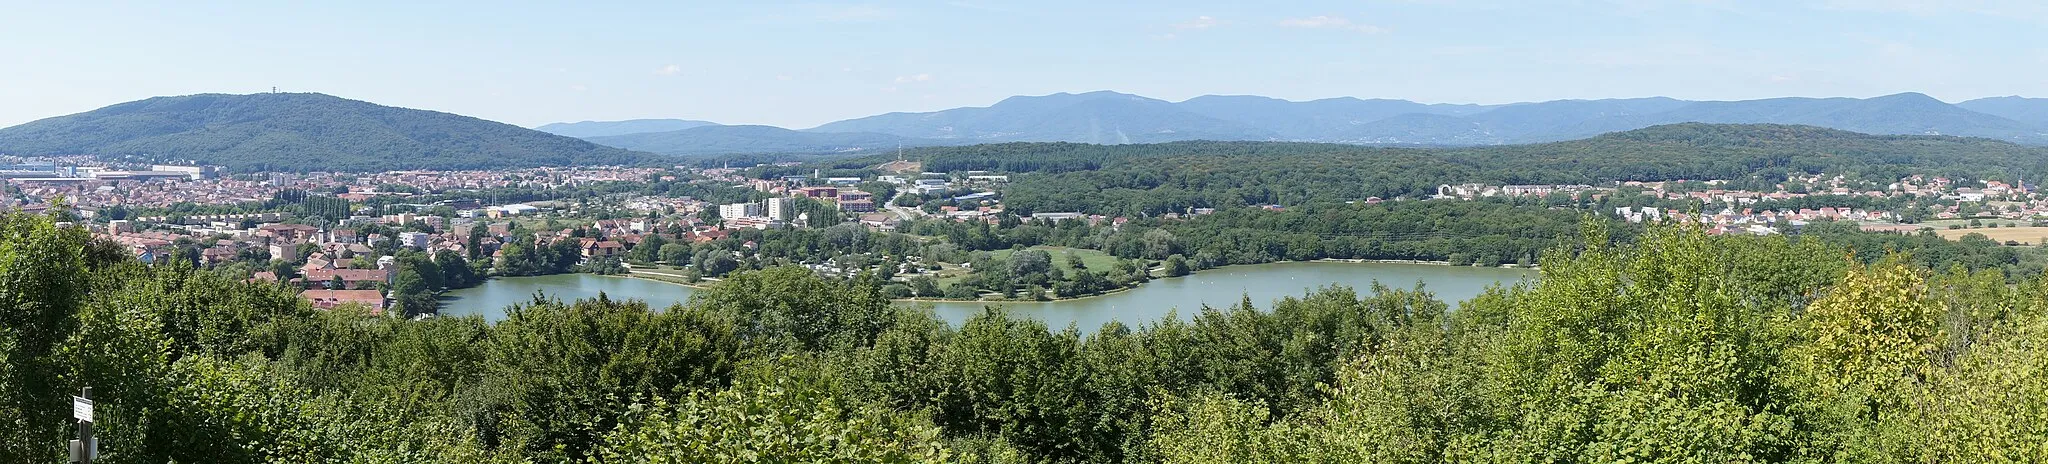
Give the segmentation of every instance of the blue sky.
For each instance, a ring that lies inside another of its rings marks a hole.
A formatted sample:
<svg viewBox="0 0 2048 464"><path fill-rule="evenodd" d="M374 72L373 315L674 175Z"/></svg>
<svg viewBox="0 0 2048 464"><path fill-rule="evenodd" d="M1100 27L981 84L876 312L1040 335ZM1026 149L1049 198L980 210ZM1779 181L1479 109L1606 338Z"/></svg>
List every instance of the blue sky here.
<svg viewBox="0 0 2048 464"><path fill-rule="evenodd" d="M1205 94L1255 94L1297 100L1344 96L1464 103L1657 96L1697 99L1745 99L1785 96L1872 96L1915 90L1949 101L2004 95L2048 96L2048 5L2032 0L1582 0L1578 1L1416 0L1268 2L1163 1L703 2L444 2L360 0L307 6L289 2L89 2L0 0L0 116L0 127L158 95L284 91L319 92L390 105L446 111L528 126L559 121L668 117L801 127L877 113L988 105L1010 95L1115 90L1176 101Z"/></svg>

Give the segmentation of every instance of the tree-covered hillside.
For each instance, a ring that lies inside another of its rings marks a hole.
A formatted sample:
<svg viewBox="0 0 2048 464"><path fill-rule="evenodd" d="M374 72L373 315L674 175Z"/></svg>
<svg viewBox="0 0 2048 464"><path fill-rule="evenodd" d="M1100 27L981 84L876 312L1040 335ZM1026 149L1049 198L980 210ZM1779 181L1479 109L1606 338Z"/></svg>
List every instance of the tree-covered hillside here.
<svg viewBox="0 0 2048 464"><path fill-rule="evenodd" d="M1253 142L1183 142L1147 145L1094 145L1063 143L1020 143L915 149L909 155L922 160L925 171L948 172L978 170L1020 173L1005 192L1005 203L1023 211L1078 211L1133 214L1184 212L1187 208L1361 200L1432 195L1438 185L1472 182L1495 184L1574 184L1609 185L1613 182L1722 179L1776 182L1793 175L1828 173L1885 184L1910 174L1942 175L1960 179L2029 180L2048 177L2048 149L1977 138L1869 135L1808 126L1679 124L1609 134L1584 140L1513 146L1414 149L1325 144ZM894 158L878 156L827 163L836 169L871 166Z"/></svg>
<svg viewBox="0 0 2048 464"><path fill-rule="evenodd" d="M658 157L480 119L446 113L390 107L314 93L271 93L243 95L209 94L155 98L119 104L84 113L46 119L0 130L0 153L16 155L57 155L64 154L129 155L168 161L191 161L228 166L232 169L373 171L407 169L472 169L570 165L642 164Z"/></svg>

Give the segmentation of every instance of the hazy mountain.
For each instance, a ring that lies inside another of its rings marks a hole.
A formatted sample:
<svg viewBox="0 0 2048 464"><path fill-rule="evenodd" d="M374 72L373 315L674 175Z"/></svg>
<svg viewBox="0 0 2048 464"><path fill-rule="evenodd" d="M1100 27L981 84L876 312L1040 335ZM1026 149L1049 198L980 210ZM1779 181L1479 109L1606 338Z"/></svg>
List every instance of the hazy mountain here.
<svg viewBox="0 0 2048 464"><path fill-rule="evenodd" d="M1005 141L1059 141L1101 143L1157 142L1183 140L1280 140L1377 144L1480 145L1568 140L1659 125L1694 122L1736 124L1800 124L1877 134L1978 136L2027 143L2048 143L2048 100L1986 99L1955 106L1915 92L1872 98L1786 98L1740 101L1687 101L1661 97L1627 99L1567 100L1499 105L1424 104L1401 100L1338 98L1298 102L1255 96L1202 96L1177 103L1111 92L1009 98L989 107L972 107L925 113L893 113L826 124L810 132L874 132L910 137L982 142Z"/></svg>
<svg viewBox="0 0 2048 464"><path fill-rule="evenodd" d="M1717 123L1756 123L1808 125L1874 134L1973 136L2036 143L2048 140L2036 126L2009 119L1968 110L1918 93L1903 93L1866 99L1840 98L1782 98L1761 100L1694 102L1676 110L1648 115L1590 120L1574 129L1556 133L1559 139L1576 137L1656 125L1690 122Z"/></svg>
<svg viewBox="0 0 2048 464"><path fill-rule="evenodd" d="M1408 114L1363 124L1345 132L1325 135L1323 140L1354 143L1456 144L1494 144L1524 141L1543 141L1575 138L1560 134L1575 132L1572 128L1588 120L1627 117L1665 112L1686 106L1689 102L1661 97L1632 99L1570 100L1502 105L1464 116L1454 116L1435 114Z"/></svg>
<svg viewBox="0 0 2048 464"><path fill-rule="evenodd" d="M0 130L0 153L23 155L85 154L104 155L135 155L168 160L190 160L241 169L312 170L462 169L641 163L658 158L649 154L632 152L501 123L447 113L391 107L314 93L268 93L245 95L209 94L154 98L114 105L83 113L40 120Z"/></svg>
<svg viewBox="0 0 2048 464"><path fill-rule="evenodd" d="M1108 144L1203 139L1228 140L1266 140L1280 137L1278 132L1244 123L1214 118L1183 109L1167 101L1105 91L1078 94L1060 93L1051 95L1010 97L989 107L972 107L925 113L893 113L830 123L806 131L820 133L843 132L873 132L907 137L977 142L1034 141L1063 141Z"/></svg>
<svg viewBox="0 0 2048 464"><path fill-rule="evenodd" d="M870 152L894 149L899 146L909 147L948 144L947 141L908 138L893 135L872 133L822 133L797 131L769 126L747 125L722 126L716 125L673 131L588 138L592 142L627 149L682 156L769 153L805 154Z"/></svg>
<svg viewBox="0 0 2048 464"><path fill-rule="evenodd" d="M1295 140L1328 140L1329 135L1348 133L1365 124L1403 115L1466 115L1486 111L1496 107L1480 105L1424 104L1401 100L1373 99L1368 100L1346 97L1297 102L1258 96L1222 96L1211 95L1193 98L1174 105L1178 108L1209 117L1272 130L1284 138Z"/></svg>
<svg viewBox="0 0 2048 464"><path fill-rule="evenodd" d="M534 129L558 135L581 138L672 131L719 124L706 121L674 119L637 119L617 121L586 121L570 123L553 123L540 126Z"/></svg>
<svg viewBox="0 0 2048 464"><path fill-rule="evenodd" d="M2014 96L1977 99L1963 102L1955 105L1969 110L2001 117L2040 127L2048 127L2048 98L2027 98Z"/></svg>

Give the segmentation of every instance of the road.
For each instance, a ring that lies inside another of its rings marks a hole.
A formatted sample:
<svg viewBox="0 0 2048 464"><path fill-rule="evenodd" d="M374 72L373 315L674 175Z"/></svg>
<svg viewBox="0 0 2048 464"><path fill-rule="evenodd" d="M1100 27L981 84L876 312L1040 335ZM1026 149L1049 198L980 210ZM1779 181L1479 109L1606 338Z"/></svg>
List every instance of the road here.
<svg viewBox="0 0 2048 464"><path fill-rule="evenodd" d="M895 199L907 194L907 192L900 191L885 204L885 208L892 213L895 214L900 222L907 222L916 217L921 216L922 212L912 208L895 205Z"/></svg>

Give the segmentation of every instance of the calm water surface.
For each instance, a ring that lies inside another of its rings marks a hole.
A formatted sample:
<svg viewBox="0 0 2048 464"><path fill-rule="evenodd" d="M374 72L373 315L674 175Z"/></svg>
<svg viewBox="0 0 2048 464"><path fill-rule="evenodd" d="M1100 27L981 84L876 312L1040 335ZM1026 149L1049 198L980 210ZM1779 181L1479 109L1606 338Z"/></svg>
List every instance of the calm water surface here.
<svg viewBox="0 0 2048 464"><path fill-rule="evenodd" d="M490 321L503 320L505 307L513 304L530 303L537 292L566 301L597 297L601 292L611 299L637 299L648 302L651 307L662 308L687 301L692 288L650 280L588 274L561 274L544 276L496 278L476 287L448 292L442 298L442 314L452 316L480 314Z"/></svg>
<svg viewBox="0 0 2048 464"><path fill-rule="evenodd" d="M1184 278L1158 279L1125 292L1085 299L1045 302L923 302L903 304L930 305L940 317L957 325L983 310L984 306L1001 306L1010 313L1039 319L1056 329L1071 323L1088 332L1112 320L1134 325L1155 321L1171 311L1186 319L1204 306L1228 307L1248 296L1262 310L1281 297L1299 296L1320 286L1343 285L1363 290L1376 281L1391 287L1406 288L1420 282L1440 299L1454 303L1474 297L1492 284L1508 285L1537 276L1534 270L1462 267L1416 264L1308 262L1292 262L1228 267L1203 271ZM601 292L614 299L642 299L659 308L686 301L693 289L650 280L580 274L494 279L478 287L450 292L443 302L444 315L480 314L492 322L503 318L505 306L530 301L536 291L566 300L595 297Z"/></svg>

